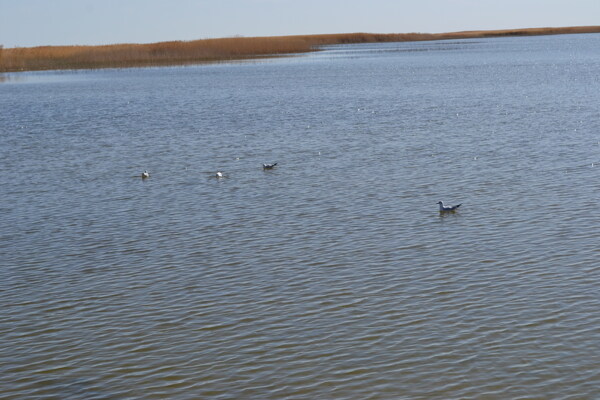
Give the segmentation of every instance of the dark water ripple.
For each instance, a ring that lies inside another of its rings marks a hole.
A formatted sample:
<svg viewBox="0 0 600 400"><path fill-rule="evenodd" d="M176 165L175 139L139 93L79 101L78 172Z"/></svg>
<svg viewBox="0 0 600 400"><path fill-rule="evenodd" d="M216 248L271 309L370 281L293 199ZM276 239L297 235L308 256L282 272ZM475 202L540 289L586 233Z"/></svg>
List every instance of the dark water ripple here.
<svg viewBox="0 0 600 400"><path fill-rule="evenodd" d="M335 48L304 58L252 64L62 73L34 73L0 83L0 279L0 386L4 398L118 399L122 398L307 399L597 398L600 394L598 260L600 255L597 208L600 159L597 34L439 43L364 45ZM439 216L435 204L440 200L463 203L459 213ZM261 163L278 161L276 170L262 171ZM138 176L146 168L152 177L143 181ZM227 173L224 179L213 178L218 169Z"/></svg>

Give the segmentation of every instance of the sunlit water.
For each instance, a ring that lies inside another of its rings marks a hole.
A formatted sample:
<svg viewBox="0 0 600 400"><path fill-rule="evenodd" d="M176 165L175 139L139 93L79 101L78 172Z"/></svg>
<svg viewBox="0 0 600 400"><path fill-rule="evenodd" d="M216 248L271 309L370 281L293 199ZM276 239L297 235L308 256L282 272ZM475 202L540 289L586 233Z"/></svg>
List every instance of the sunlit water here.
<svg viewBox="0 0 600 400"><path fill-rule="evenodd" d="M0 383L1 398L104 399L591 399L600 397L600 50L600 35L559 36L341 46L301 57L258 62L165 68L10 74L3 77L0 87ZM458 213L440 216L436 202L463 203ZM261 163L279 162L275 169L264 171Z"/></svg>

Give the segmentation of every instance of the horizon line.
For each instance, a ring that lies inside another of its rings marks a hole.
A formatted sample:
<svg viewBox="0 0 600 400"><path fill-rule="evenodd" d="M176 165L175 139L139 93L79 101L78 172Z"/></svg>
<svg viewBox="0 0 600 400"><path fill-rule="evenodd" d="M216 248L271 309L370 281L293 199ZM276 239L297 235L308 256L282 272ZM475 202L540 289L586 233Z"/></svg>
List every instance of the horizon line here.
<svg viewBox="0 0 600 400"><path fill-rule="evenodd" d="M501 35L514 32L515 35L521 33L524 35L536 35L535 31L545 31L536 34L541 35L591 33L600 33L600 25L575 25L571 26L538 27L520 28L492 29L485 29L465 30L433 33L425 32L394 32L390 33L355 31L357 32L329 33L294 34L282 35L247 36L239 34L227 36L213 37L207 37L195 39L179 39L161 41L143 42L120 42L100 44L79 44L41 45L4 47L0 42L0 49L8 50L11 49L27 49L57 47L99 47L129 45L148 45L170 43L187 43L192 42L225 39L242 39L265 38L285 38L314 37L318 36L323 37L332 36L361 34L376 35L420 35L436 37L437 36L442 37L448 35L462 35L466 34L479 35L494 34ZM579 30L576 32L568 32L568 30ZM560 32L549 32L547 31L557 30Z"/></svg>

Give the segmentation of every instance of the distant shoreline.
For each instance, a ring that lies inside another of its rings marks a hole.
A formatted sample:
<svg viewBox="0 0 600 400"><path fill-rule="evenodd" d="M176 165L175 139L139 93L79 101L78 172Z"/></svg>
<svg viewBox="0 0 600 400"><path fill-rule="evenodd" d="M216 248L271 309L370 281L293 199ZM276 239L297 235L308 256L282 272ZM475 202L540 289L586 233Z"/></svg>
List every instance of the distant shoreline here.
<svg viewBox="0 0 600 400"><path fill-rule="evenodd" d="M429 33L382 34L360 33L256 37L241 37L164 42L145 44L123 44L88 46L48 46L0 49L0 73L28 71L81 69L126 68L152 66L169 66L256 59L315 51L325 45L386 42L401 42L522 36L594 33L600 33L600 26L580 26L574 27L509 29L501 30L465 31L433 34Z"/></svg>

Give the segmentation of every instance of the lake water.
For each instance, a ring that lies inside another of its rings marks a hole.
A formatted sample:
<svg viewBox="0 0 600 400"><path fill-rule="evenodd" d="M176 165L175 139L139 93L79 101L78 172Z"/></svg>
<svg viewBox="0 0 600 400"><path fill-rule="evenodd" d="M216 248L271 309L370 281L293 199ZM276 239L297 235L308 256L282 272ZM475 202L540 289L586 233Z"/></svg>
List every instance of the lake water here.
<svg viewBox="0 0 600 400"><path fill-rule="evenodd" d="M0 382L3 399L106 399L592 399L600 396L600 34L337 46L299 57L242 63L143 69L22 73L3 76L0 88ZM439 215L437 201L463 204L457 214ZM274 170L263 170L262 163L278 162Z"/></svg>

